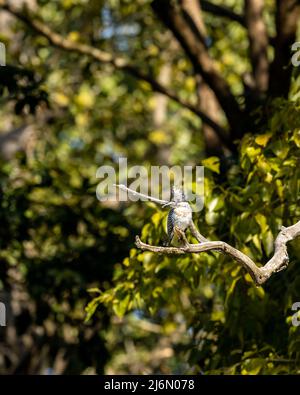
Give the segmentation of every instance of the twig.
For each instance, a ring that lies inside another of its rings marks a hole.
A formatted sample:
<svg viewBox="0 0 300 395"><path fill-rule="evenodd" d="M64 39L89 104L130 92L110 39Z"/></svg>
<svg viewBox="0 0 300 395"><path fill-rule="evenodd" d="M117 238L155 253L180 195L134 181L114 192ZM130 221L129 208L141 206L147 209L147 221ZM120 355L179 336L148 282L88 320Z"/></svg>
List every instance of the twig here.
<svg viewBox="0 0 300 395"><path fill-rule="evenodd" d="M209 240L204 237L199 231L196 227L193 221L192 222L189 228L190 228L190 230L192 234L197 240L199 243L208 242Z"/></svg>
<svg viewBox="0 0 300 395"><path fill-rule="evenodd" d="M135 196L138 196L144 199L152 201L158 204L163 205L170 203L169 201L165 200L158 199L151 196L140 193L133 190L129 188L124 185L120 184L114 184L112 185L124 191L126 191L130 193Z"/></svg>

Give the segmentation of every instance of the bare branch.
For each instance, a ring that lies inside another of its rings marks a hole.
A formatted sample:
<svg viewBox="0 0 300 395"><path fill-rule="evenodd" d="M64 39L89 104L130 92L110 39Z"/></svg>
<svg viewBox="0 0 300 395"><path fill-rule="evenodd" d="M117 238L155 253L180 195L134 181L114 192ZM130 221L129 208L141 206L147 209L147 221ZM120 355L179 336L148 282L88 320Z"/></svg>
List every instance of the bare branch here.
<svg viewBox="0 0 300 395"><path fill-rule="evenodd" d="M236 13L229 8L227 7L211 3L210 1L202 0L198 0L201 4L201 8L206 12L213 14L214 16L218 16L230 19L230 20L235 21L241 24L242 26L246 26L246 24L244 16Z"/></svg>
<svg viewBox="0 0 300 395"><path fill-rule="evenodd" d="M190 230L192 234L197 240L199 243L208 242L209 240L204 237L199 231L195 225L193 221L192 222L190 226Z"/></svg>
<svg viewBox="0 0 300 395"><path fill-rule="evenodd" d="M61 35L54 31L47 25L32 15L28 15L27 11L21 11L6 0L0 0L0 7L16 17L27 25L39 34L47 38L52 45L63 50L86 55L103 64L110 64L116 69L126 72L136 78L148 82L152 89L168 97L182 106L188 109L200 118L208 125L214 129L222 138L222 142L230 149L231 143L227 135L226 130L214 121L197 107L181 98L173 91L160 83L154 78L130 63L124 58L116 56L89 45L75 42Z"/></svg>
<svg viewBox="0 0 300 395"><path fill-rule="evenodd" d="M197 240L199 244L189 244L184 233L177 228L177 232L182 235L183 247L157 246L150 245L143 242L136 235L136 244L137 248L155 253L180 255L190 253L199 253L209 251L215 251L231 257L245 268L251 276L254 281L257 285L262 285L270 278L272 274L280 271L284 269L288 266L289 260L286 243L300 236L300 221L293 225L288 227L282 227L274 243L274 256L262 267L258 267L253 260L243 253L225 242L221 241L210 241L203 236L192 221L189 227L192 234ZM158 199L135 191L123 185L114 184L114 186L122 190L127 191L135 195L162 205L165 205L168 201Z"/></svg>
<svg viewBox="0 0 300 395"><path fill-rule="evenodd" d="M151 201L161 205L165 205L165 204L169 203L169 201L158 199L151 196L140 193L133 190L129 188L124 185L120 184L121 185L115 184L112 185L124 191L126 191L130 193L135 196L137 196L143 199Z"/></svg>
<svg viewBox="0 0 300 395"><path fill-rule="evenodd" d="M149 251L156 253L180 255L190 253L199 253L207 251L217 251L229 256L243 266L249 273L256 284L257 285L262 285L270 278L272 274L280 271L284 269L288 266L289 259L286 244L300 235L300 221L295 224L280 231L275 241L275 249L273 257L262 267L258 267L248 256L223 241L207 241L199 242L199 244L192 244L184 245L184 247L170 247L154 246L144 243L136 235L136 245L138 249Z"/></svg>
<svg viewBox="0 0 300 395"><path fill-rule="evenodd" d="M170 203L169 201L158 199L151 196L147 195L137 192L132 189L129 188L124 185L120 184L114 184L112 185L121 190L126 191L130 193L135 196L138 196L143 199L147 200L152 201L158 204L163 205ZM190 227L190 228L192 235L196 238L199 243L208 241L205 237L201 235L201 234L196 227L193 221Z"/></svg>
<svg viewBox="0 0 300 395"><path fill-rule="evenodd" d="M256 92L265 92L268 87L269 69L269 65L267 52L268 46L268 36L266 26L263 17L263 12L264 0L245 0L245 14L247 30L250 46L250 57L252 65L254 79L256 86Z"/></svg>

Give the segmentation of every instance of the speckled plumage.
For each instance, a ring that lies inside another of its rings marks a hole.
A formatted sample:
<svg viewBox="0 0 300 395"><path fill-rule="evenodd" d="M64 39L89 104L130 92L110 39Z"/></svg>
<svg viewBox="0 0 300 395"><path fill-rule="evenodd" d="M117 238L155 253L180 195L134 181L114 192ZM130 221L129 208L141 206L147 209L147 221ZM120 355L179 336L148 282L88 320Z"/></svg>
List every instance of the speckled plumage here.
<svg viewBox="0 0 300 395"><path fill-rule="evenodd" d="M182 231L185 232L191 223L192 219L192 210L189 204L186 200L185 196L182 189L176 187L172 187L171 200L173 206L169 212L167 220L167 225L168 241L167 245L171 243L174 236L174 230L175 226Z"/></svg>

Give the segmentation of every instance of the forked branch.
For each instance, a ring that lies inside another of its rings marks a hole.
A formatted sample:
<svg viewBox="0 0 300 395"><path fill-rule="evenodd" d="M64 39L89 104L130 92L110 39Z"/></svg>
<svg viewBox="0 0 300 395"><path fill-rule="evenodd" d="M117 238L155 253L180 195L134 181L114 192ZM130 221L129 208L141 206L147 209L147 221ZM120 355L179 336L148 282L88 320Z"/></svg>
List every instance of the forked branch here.
<svg viewBox="0 0 300 395"><path fill-rule="evenodd" d="M292 240L300 236L300 220L295 224L288 227L282 227L278 235L275 240L274 247L274 256L263 266L259 268L252 259L237 249L222 241L210 241L200 234L193 222L190 228L193 235L199 242L196 244L184 243L184 247L175 247L155 246L143 243L137 235L136 237L136 247L145 251L150 251L155 253L181 255L191 253L200 253L210 251L216 251L222 253L231 257L246 269L256 284L257 285L262 285L271 277L273 273L279 272L287 267L289 262L289 257L287 251L287 243ZM118 187L129 192L134 194L135 196L148 197L148 199L154 201L159 204L165 204L165 201L141 194L121 185L115 185ZM183 240L186 240L184 235Z"/></svg>

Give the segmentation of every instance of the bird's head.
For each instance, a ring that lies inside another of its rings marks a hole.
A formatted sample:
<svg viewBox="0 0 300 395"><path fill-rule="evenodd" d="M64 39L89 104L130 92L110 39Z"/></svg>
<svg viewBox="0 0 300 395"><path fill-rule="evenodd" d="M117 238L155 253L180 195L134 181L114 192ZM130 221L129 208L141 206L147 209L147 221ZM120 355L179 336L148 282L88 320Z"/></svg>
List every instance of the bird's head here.
<svg viewBox="0 0 300 395"><path fill-rule="evenodd" d="M174 203L185 202L186 200L186 198L184 193L183 188L182 188L178 186L173 185L171 189L171 201L176 202Z"/></svg>

